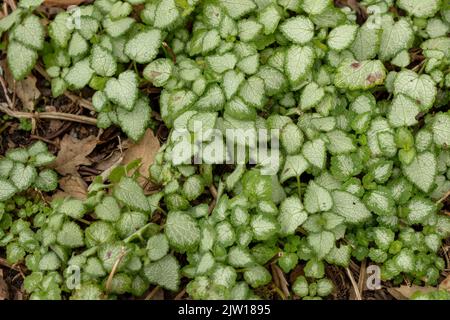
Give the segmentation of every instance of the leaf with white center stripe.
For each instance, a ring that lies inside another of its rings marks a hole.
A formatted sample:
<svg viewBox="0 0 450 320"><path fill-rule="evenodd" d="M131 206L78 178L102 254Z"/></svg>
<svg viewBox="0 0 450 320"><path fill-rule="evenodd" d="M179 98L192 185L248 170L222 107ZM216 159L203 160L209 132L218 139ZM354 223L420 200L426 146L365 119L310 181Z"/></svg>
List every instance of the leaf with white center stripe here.
<svg viewBox="0 0 450 320"><path fill-rule="evenodd" d="M137 142L144 134L149 122L151 114L151 109L147 98L141 96L136 102L134 107L131 111L121 108L117 108L117 115L120 126L125 133L126 133L128 137Z"/></svg>
<svg viewBox="0 0 450 320"><path fill-rule="evenodd" d="M138 94L138 80L135 72L131 71L125 71L118 76L118 79L112 78L107 81L104 91L108 98L110 100L114 103L127 110L132 110L135 104Z"/></svg>
<svg viewBox="0 0 450 320"><path fill-rule="evenodd" d="M200 230L197 221L189 215L182 212L175 211L168 214L166 223L165 228L165 233L172 247L174 247L177 251L182 252L195 249L199 243L200 239Z"/></svg>
<svg viewBox="0 0 450 320"><path fill-rule="evenodd" d="M303 47L295 45L287 49L285 64L285 72L288 78L293 85L295 85L306 76L310 69L314 63L315 55L313 50L309 47Z"/></svg>
<svg viewBox="0 0 450 320"><path fill-rule="evenodd" d="M372 25L367 22L359 28L355 36L354 42L352 44L349 49L354 55L357 60L360 61L369 60L375 58L379 50L380 41L381 35L381 29L373 28Z"/></svg>
<svg viewBox="0 0 450 320"><path fill-rule="evenodd" d="M400 0L396 2L400 8L405 10L411 15L421 18L425 18L433 16L440 8L441 0L426 0L428 1L420 0Z"/></svg>
<svg viewBox="0 0 450 320"><path fill-rule="evenodd" d="M345 59L339 66L337 70L334 82L335 86L339 88L353 90L363 90L371 88L384 83L386 76L386 70L382 62L378 60L370 60L360 61Z"/></svg>
<svg viewBox="0 0 450 320"><path fill-rule="evenodd" d="M223 55L214 55L206 57L206 61L211 69L215 72L220 74L225 72L226 71L234 69L235 66L237 62L237 59L235 55L230 53L227 53Z"/></svg>
<svg viewBox="0 0 450 320"><path fill-rule="evenodd" d="M429 192L433 185L436 174L437 166L436 156L432 153L427 151L416 155L412 162L408 165L403 165L402 170L406 177L415 185L421 190L425 192Z"/></svg>
<svg viewBox="0 0 450 320"><path fill-rule="evenodd" d="M7 52L7 60L9 68L15 80L22 80L31 71L35 64L38 58L37 52L25 46L20 43L15 41L11 41L8 45Z"/></svg>
<svg viewBox="0 0 450 320"><path fill-rule="evenodd" d="M321 139L316 139L309 141L305 142L302 149L302 154L309 163L314 166L321 169L324 168L326 160L326 151L325 142Z"/></svg>
<svg viewBox="0 0 450 320"><path fill-rule="evenodd" d="M160 29L171 29L176 22L180 15L179 9L178 9L176 0L161 0L157 5L155 12L155 20L154 18L153 26Z"/></svg>
<svg viewBox="0 0 450 320"><path fill-rule="evenodd" d="M305 209L310 213L322 212L327 211L331 209L333 204L333 201L329 192L324 188L319 185L313 181L311 181L308 186L305 192L304 201Z"/></svg>
<svg viewBox="0 0 450 320"><path fill-rule="evenodd" d="M391 59L397 55L401 51L407 49L411 47L414 40L414 32L410 23L407 19L403 18L396 22L392 21L394 20L383 21L383 29L380 46L379 56L382 61L386 61Z"/></svg>
<svg viewBox="0 0 450 320"><path fill-rule="evenodd" d="M353 42L356 36L357 31L359 26L353 25L342 25L332 29L328 37L327 43L330 48L337 51L341 51L349 47Z"/></svg>
<svg viewBox="0 0 450 320"><path fill-rule="evenodd" d="M308 243L311 247L317 256L318 259L323 259L331 250L334 246L335 241L335 237L333 233L328 231L323 231L319 233L313 233L307 236Z"/></svg>
<svg viewBox="0 0 450 320"><path fill-rule="evenodd" d="M7 200L14 195L17 191L16 187L13 184L6 180L2 179L0 179L0 201L2 201L2 202Z"/></svg>
<svg viewBox="0 0 450 320"><path fill-rule="evenodd" d="M10 33L10 40L18 41L22 44L35 50L42 50L44 43L45 33L44 28L40 21L38 17L34 15L29 15L19 24L12 29Z"/></svg>
<svg viewBox="0 0 450 320"><path fill-rule="evenodd" d="M255 40L255 38L261 34L263 27L262 25L257 22L253 20L247 19L243 20L238 21L238 35L240 40L245 42L249 42Z"/></svg>
<svg viewBox="0 0 450 320"><path fill-rule="evenodd" d="M90 65L93 70L99 75L105 77L109 77L113 76L116 72L117 68L117 64L112 54L106 49L98 45L96 45L92 48L90 60Z"/></svg>
<svg viewBox="0 0 450 320"><path fill-rule="evenodd" d="M239 96L248 104L253 107L258 109L262 109L266 101L264 81L260 78L256 76L252 76L243 83L239 90Z"/></svg>
<svg viewBox="0 0 450 320"><path fill-rule="evenodd" d="M142 64L151 62L156 56L161 45L162 41L162 35L160 30L156 29L152 29L138 33L134 36L126 43L125 48L125 53L130 59Z"/></svg>
<svg viewBox="0 0 450 320"><path fill-rule="evenodd" d="M165 58L161 58L153 61L144 68L143 74L144 78L151 82L154 86L159 87L163 87L167 83L171 76L173 71L174 67L172 60Z"/></svg>
<svg viewBox="0 0 450 320"><path fill-rule="evenodd" d="M433 121L432 126L433 138L436 145L444 147L445 146L450 146L450 115L448 114L442 113L438 113L435 117Z"/></svg>
<svg viewBox="0 0 450 320"><path fill-rule="evenodd" d="M24 164L20 163L16 163L13 168L10 174L10 179L11 181L16 187L19 191L23 191L29 188L36 178L37 174L36 169L32 166L29 165L25 166Z"/></svg>
<svg viewBox="0 0 450 320"><path fill-rule="evenodd" d="M408 97L402 94L397 94L394 98L392 102L391 107L388 114L389 123L394 127L411 126L417 124L416 116L420 113L420 109L418 105L415 101Z"/></svg>
<svg viewBox="0 0 450 320"><path fill-rule="evenodd" d="M317 15L322 13L326 8L331 6L332 1L330 0L303 0L301 6L302 9L306 12L312 15Z"/></svg>
<svg viewBox="0 0 450 320"><path fill-rule="evenodd" d="M404 70L398 73L395 79L394 86L394 94L403 94L410 97L418 103L422 111L428 110L434 103L437 92L435 85L435 83L430 76L426 75L419 75L413 71L409 70Z"/></svg>
<svg viewBox="0 0 450 320"><path fill-rule="evenodd" d="M364 222L370 219L372 215L366 207L359 198L347 192L343 191L336 190L332 192L332 196L334 205L333 207L333 211L338 214L345 218L348 223L356 224Z"/></svg>
<svg viewBox="0 0 450 320"><path fill-rule="evenodd" d="M263 25L264 27L264 34L268 35L274 33L281 19L281 13L279 9L280 8L273 4L268 6L261 11L259 12L258 19L259 23Z"/></svg>
<svg viewBox="0 0 450 320"><path fill-rule="evenodd" d="M297 228L304 223L307 219L307 214L304 210L303 206L300 199L296 196L292 196L283 200L280 205L280 212L278 217L278 221L280 225L280 234L283 236L294 234Z"/></svg>
<svg viewBox="0 0 450 320"><path fill-rule="evenodd" d="M407 206L408 210L407 220L411 224L419 224L424 223L426 219L437 211L437 207L435 203L427 198L417 196L410 200Z"/></svg>
<svg viewBox="0 0 450 320"><path fill-rule="evenodd" d="M224 75L222 84L225 95L228 101L238 90L238 89L243 81L244 81L245 77L243 73L233 70L229 70L231 71L227 71Z"/></svg>
<svg viewBox="0 0 450 320"><path fill-rule="evenodd" d="M94 70L91 69L89 61L89 58L86 58L80 61L79 61L73 65L65 76L64 79L72 89L81 89L87 85L91 79L94 74Z"/></svg>
<svg viewBox="0 0 450 320"><path fill-rule="evenodd" d="M373 190L369 192L364 196L364 202L369 210L370 210L376 214L381 216L386 215L395 215L395 202L388 192L383 190Z"/></svg>
<svg viewBox="0 0 450 320"><path fill-rule="evenodd" d="M325 94L325 93L324 89L314 82L311 82L304 88L301 94L300 99L300 106L302 110L307 110L312 108L316 105L321 101Z"/></svg>
<svg viewBox="0 0 450 320"><path fill-rule="evenodd" d="M144 266L143 273L149 282L155 284L164 288L171 291L177 291L180 281L180 267L178 261L175 257L171 255L167 255L162 259Z"/></svg>
<svg viewBox="0 0 450 320"><path fill-rule="evenodd" d="M296 44L305 44L313 38L314 34L314 26L310 19L304 16L297 16L286 20L280 25L280 29L284 36L291 41Z"/></svg>
<svg viewBox="0 0 450 320"><path fill-rule="evenodd" d="M276 234L279 230L279 225L277 221L273 215L265 214L257 214L252 217L250 224L250 226L253 232L255 240L262 241L268 240L268 239Z"/></svg>
<svg viewBox="0 0 450 320"><path fill-rule="evenodd" d="M290 155L286 157L286 158L284 166L280 173L280 182L282 183L288 179L294 177L298 177L309 168L309 164L306 160L302 155Z"/></svg>
<svg viewBox="0 0 450 320"><path fill-rule="evenodd" d="M253 0L220 0L219 2L226 10L229 15L234 19L238 19L248 13L256 9L256 5Z"/></svg>

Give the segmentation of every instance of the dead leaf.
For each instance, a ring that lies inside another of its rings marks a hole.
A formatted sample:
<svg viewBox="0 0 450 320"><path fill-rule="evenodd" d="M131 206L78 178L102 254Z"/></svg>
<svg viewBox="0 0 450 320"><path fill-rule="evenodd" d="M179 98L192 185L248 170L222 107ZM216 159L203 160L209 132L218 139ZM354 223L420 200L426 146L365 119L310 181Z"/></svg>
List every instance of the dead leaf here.
<svg viewBox="0 0 450 320"><path fill-rule="evenodd" d="M45 0L44 2L44 6L51 7L62 7L64 8L73 5L79 5L83 3L89 3L93 1L91 0Z"/></svg>
<svg viewBox="0 0 450 320"><path fill-rule="evenodd" d="M62 190L64 191L59 194L64 194L65 196L69 196L82 200L86 199L87 197L88 191L87 193L88 186L86 182L79 176L74 176L70 175L70 176L63 177L63 178L59 180L59 185ZM54 196L56 197L59 195L57 194Z"/></svg>
<svg viewBox="0 0 450 320"><path fill-rule="evenodd" d="M4 271L0 270L0 300L8 300L9 298L9 293L8 286L4 279L3 278L3 272Z"/></svg>
<svg viewBox="0 0 450 320"><path fill-rule="evenodd" d="M41 96L41 92L37 89L36 85L37 81L35 77L31 74L24 79L20 81L16 81L13 77L7 65L6 60L1 60L0 64L5 73L5 79L7 83L9 92L15 91L16 95L20 100L26 110L30 111L34 110L35 103L37 99Z"/></svg>
<svg viewBox="0 0 450 320"><path fill-rule="evenodd" d="M81 165L90 165L91 161L87 157L94 149L97 144L97 138L94 136L90 136L84 139L80 140L69 135L65 135L60 143L60 150L54 163L53 168L59 173L63 175L70 175L78 176L78 167Z"/></svg>
<svg viewBox="0 0 450 320"><path fill-rule="evenodd" d="M450 275L446 277L439 285L439 289L441 289L445 290L450 291Z"/></svg>
<svg viewBox="0 0 450 320"><path fill-rule="evenodd" d="M137 144L131 145L129 149L124 152L122 164L127 164L137 159L141 159L141 165L139 169L140 175L148 179L149 175L148 169L150 165L153 164L154 159L160 147L159 141L151 129L148 129L143 137ZM141 177L138 181L141 185L147 181Z"/></svg>
<svg viewBox="0 0 450 320"><path fill-rule="evenodd" d="M418 291L423 293L427 293L438 290L434 287L425 287L414 285L410 286L401 286L397 288L387 288L388 292L398 300L405 300L410 299L410 298L414 293Z"/></svg>
<svg viewBox="0 0 450 320"><path fill-rule="evenodd" d="M99 160L97 164L95 167L97 170L104 171L110 168L114 165L119 162L120 163L123 159L123 157L120 151L118 150L117 150L113 152L108 156L100 161Z"/></svg>

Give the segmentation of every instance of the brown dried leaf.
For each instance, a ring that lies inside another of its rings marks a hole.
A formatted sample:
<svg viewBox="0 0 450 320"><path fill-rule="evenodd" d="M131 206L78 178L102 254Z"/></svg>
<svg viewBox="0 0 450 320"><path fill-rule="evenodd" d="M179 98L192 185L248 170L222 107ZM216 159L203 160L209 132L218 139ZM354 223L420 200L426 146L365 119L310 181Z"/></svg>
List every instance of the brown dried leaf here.
<svg viewBox="0 0 450 320"><path fill-rule="evenodd" d="M0 272L0 301L3 300L8 300L9 298L9 293L8 286L7 284L3 278L3 273L1 269Z"/></svg>
<svg viewBox="0 0 450 320"><path fill-rule="evenodd" d="M439 285L439 289L441 289L445 290L450 291L450 275L446 277Z"/></svg>
<svg viewBox="0 0 450 320"><path fill-rule="evenodd" d="M416 292L418 292L427 293L438 290L434 287L425 287L414 285L410 286L401 286L397 288L387 288L388 292L395 298L398 300L403 300L410 299L411 296Z"/></svg>
<svg viewBox="0 0 450 320"><path fill-rule="evenodd" d="M147 179L149 175L148 168L152 164L157 153L160 147L159 141L151 129L148 129L145 134L143 138L136 144L131 145L129 149L124 152L122 164L127 164L137 159L141 159L141 165L139 169L140 174ZM145 179L140 178L139 183L145 183Z"/></svg>
<svg viewBox="0 0 450 320"><path fill-rule="evenodd" d="M90 136L84 139L80 140L69 135L65 135L60 143L60 150L54 163L53 168L58 172L63 175L70 175L78 176L78 167L81 165L90 165L91 161L86 157L95 149L97 142L97 138L94 136Z"/></svg>
<svg viewBox="0 0 450 320"><path fill-rule="evenodd" d="M60 187L64 192L66 196L70 196L78 199L83 200L87 198L88 190L87 192L88 187L87 183L80 177L78 176L74 176L70 175L72 176L66 176L59 180L59 185Z"/></svg>

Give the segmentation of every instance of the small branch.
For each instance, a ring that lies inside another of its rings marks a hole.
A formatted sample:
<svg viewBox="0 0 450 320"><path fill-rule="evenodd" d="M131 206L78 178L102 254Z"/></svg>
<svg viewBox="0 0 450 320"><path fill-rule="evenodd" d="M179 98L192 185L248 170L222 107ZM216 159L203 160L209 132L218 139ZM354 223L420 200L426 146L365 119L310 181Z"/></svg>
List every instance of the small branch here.
<svg viewBox="0 0 450 320"><path fill-rule="evenodd" d="M360 292L358 288L358 286L351 272L347 266L346 269L345 267L348 276L351 282L356 295L357 300L362 300L362 297Z"/></svg>
<svg viewBox="0 0 450 320"><path fill-rule="evenodd" d="M10 98L9 97L6 85L4 78L0 76L0 81L2 88L3 89L6 100L9 106L12 107L13 105L13 104Z"/></svg>
<svg viewBox="0 0 450 320"><path fill-rule="evenodd" d="M0 111L12 117L16 118L37 119L35 120L41 119L45 119L62 120L75 122L87 124L96 126L97 121L95 118L67 113L55 112L36 112L32 113L24 112L14 111L8 108L3 105L0 105Z"/></svg>
<svg viewBox="0 0 450 320"><path fill-rule="evenodd" d="M109 275L105 286L106 290L106 293L109 294L111 286L112 280L117 270L119 265L126 253L126 251L124 247L122 247L120 255L118 257L115 262L111 271Z"/></svg>
<svg viewBox="0 0 450 320"><path fill-rule="evenodd" d="M212 196L213 196L214 199L217 199L218 195L218 193L216 188L213 183L212 185L211 183L211 186L209 188L210 191Z"/></svg>
<svg viewBox="0 0 450 320"><path fill-rule="evenodd" d="M282 291L285 297L289 297L290 295L290 293L288 287L288 283L282 271L276 264L273 265L278 277L280 284L280 288Z"/></svg>
<svg viewBox="0 0 450 320"><path fill-rule="evenodd" d="M175 296L174 300L181 300L181 298L185 295L186 291L186 288L184 288Z"/></svg>
<svg viewBox="0 0 450 320"><path fill-rule="evenodd" d="M145 300L151 300L159 290L160 288L161 287L157 286L146 296Z"/></svg>
<svg viewBox="0 0 450 320"><path fill-rule="evenodd" d="M361 264L359 272L358 286L359 292L363 292L364 290L364 286L366 271L366 267L367 263L366 259L364 259Z"/></svg>
<svg viewBox="0 0 450 320"><path fill-rule="evenodd" d="M17 9L17 7L14 1L15 0L6 0L8 4L12 10L13 11Z"/></svg>
<svg viewBox="0 0 450 320"><path fill-rule="evenodd" d="M176 64L177 60L176 61L176 56L174 52L170 46L164 41L163 40L162 45L166 50L167 50L169 54L172 58L174 64Z"/></svg>
<svg viewBox="0 0 450 320"><path fill-rule="evenodd" d="M450 195L450 189L443 197L436 202L438 204L439 204L445 201Z"/></svg>

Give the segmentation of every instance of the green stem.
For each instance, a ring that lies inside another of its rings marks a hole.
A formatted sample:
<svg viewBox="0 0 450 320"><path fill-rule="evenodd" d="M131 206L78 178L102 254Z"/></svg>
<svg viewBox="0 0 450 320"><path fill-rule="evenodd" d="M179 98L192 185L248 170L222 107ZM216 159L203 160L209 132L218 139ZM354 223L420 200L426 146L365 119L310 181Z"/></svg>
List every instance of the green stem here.
<svg viewBox="0 0 450 320"><path fill-rule="evenodd" d="M123 240L124 243L128 243L135 239L137 237L141 240L143 240L142 234L149 226L153 224L154 223L150 222L142 227L132 234Z"/></svg>
<svg viewBox="0 0 450 320"><path fill-rule="evenodd" d="M301 199L301 189L300 176L295 177L297 178L297 184L298 194Z"/></svg>

